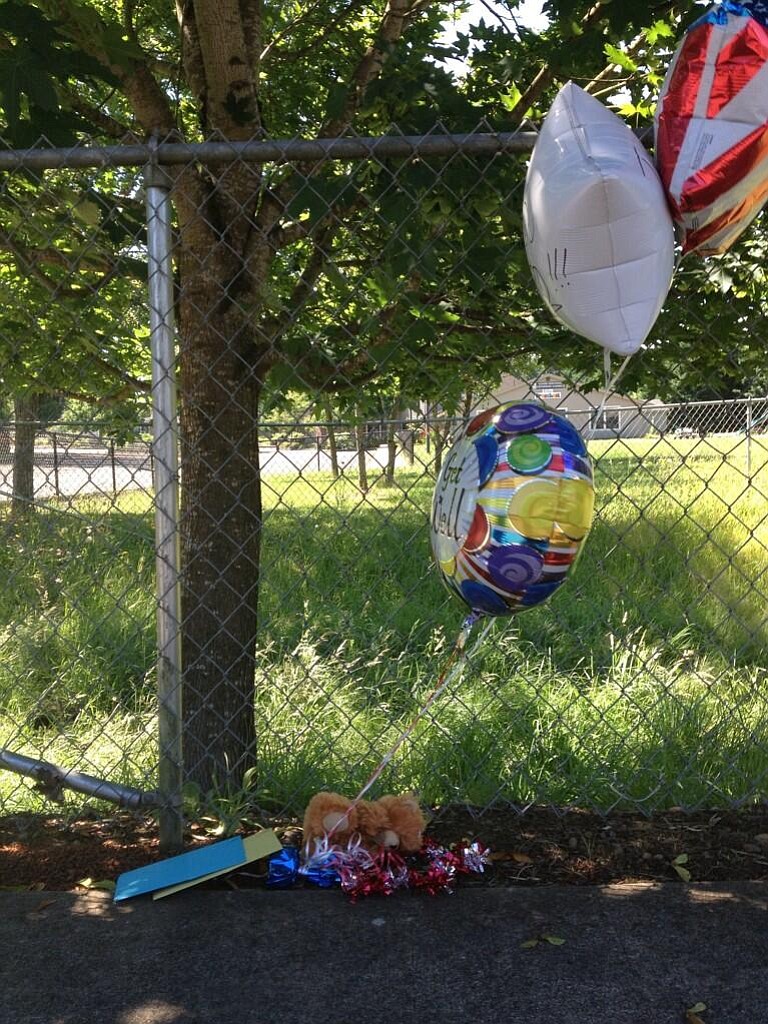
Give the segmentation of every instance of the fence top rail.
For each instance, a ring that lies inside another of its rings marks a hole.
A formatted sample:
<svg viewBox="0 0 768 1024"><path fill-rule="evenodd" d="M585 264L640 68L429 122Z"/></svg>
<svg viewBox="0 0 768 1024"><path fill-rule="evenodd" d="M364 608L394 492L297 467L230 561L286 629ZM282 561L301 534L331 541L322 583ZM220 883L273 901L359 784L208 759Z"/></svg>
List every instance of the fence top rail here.
<svg viewBox="0 0 768 1024"><path fill-rule="evenodd" d="M281 162L310 162L367 158L387 158L444 157L457 153L484 156L532 151L537 135L534 131L510 133L478 133L411 136L387 135L376 137L348 137L308 140L297 139L285 140L213 141L198 143L171 142L153 143L133 143L103 147L38 148L0 150L0 170L10 171L24 169L39 170L68 167L141 166L148 163L178 165L192 162L223 163L241 160L256 163Z"/></svg>
<svg viewBox="0 0 768 1024"><path fill-rule="evenodd" d="M768 402L768 396L760 396L756 395L732 399L721 399L699 400L674 403L664 403L653 399L639 400L635 403L621 405L617 404L606 405L603 411L634 411L640 414L651 413L656 411L675 410L710 407L714 409L722 409L726 407L746 406ZM574 409L578 412L591 410Z"/></svg>

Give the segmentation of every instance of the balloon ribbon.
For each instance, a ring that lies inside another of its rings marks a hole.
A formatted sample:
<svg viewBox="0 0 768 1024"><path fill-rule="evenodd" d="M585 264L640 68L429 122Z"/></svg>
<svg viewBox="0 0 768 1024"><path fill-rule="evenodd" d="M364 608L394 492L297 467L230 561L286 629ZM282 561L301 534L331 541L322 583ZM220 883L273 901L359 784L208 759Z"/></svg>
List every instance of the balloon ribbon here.
<svg viewBox="0 0 768 1024"><path fill-rule="evenodd" d="M478 637L470 652L466 652L466 645L471 632L481 613L474 610L465 620L434 687L421 707L395 741L339 820L327 834L328 839L347 821L347 817L353 808L357 806L378 779L401 746L412 734L420 720L461 670L468 659L472 657L493 625L494 619L490 618L484 629Z"/></svg>

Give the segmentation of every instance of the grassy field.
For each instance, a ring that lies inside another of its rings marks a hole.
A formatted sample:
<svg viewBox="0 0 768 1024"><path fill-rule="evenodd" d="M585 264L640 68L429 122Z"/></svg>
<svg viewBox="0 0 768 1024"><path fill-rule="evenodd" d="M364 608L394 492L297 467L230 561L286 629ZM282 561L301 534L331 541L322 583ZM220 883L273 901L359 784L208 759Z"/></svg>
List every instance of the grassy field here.
<svg viewBox="0 0 768 1024"><path fill-rule="evenodd" d="M710 440L592 442L598 499L597 520L573 578L548 604L495 626L465 674L421 725L382 781L382 790L415 787L428 803L508 801L652 808L751 800L768 789L767 591L768 583L768 450L755 438L748 479L745 442L723 437ZM298 810L312 791L327 787L350 791L362 782L429 690L464 614L432 572L426 523L433 482L418 464L398 473L397 488L376 485L364 499L352 482L314 473L300 480L266 479L261 641L256 668L261 807ZM42 512L23 528L0 522L5 535L0 554L0 744L116 780L153 785L154 744L153 681L154 594L151 508L135 495L122 497L116 506L84 499L68 510ZM38 807L41 798L19 777L0 771L0 808Z"/></svg>

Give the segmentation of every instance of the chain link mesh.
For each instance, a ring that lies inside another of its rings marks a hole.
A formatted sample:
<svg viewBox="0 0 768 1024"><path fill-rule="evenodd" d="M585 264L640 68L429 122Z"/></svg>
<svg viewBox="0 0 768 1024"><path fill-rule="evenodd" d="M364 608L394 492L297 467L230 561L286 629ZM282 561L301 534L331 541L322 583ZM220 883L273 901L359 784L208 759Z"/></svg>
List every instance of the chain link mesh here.
<svg viewBox="0 0 768 1024"><path fill-rule="evenodd" d="M761 221L729 257L681 271L650 349L638 355L614 394L604 390L601 352L548 320L532 287L520 237L525 156L492 148L481 134L459 138L447 153L386 156L380 146L347 160L253 164L238 158L207 164L204 146L167 169L176 218L174 243L180 416L180 514L184 772L190 794L235 817L248 803L277 815L296 814L318 788L356 792L428 693L463 616L431 568L427 528L432 489L449 441L470 413L509 398L535 398L557 408L589 441L598 494L597 521L574 579L549 604L497 625L480 651L385 771L381 791L415 790L433 807L451 804L651 809L742 804L764 795L768 770L765 646L768 532L768 402L765 376L749 371L737 343L765 336L764 302L740 291L764 244ZM133 168L63 168L6 174L0 193L3 419L0 428L0 521L4 583L0 616L0 747L147 791L158 787L156 610L146 246L141 172ZM39 809L51 794L15 774L0 771L0 812Z"/></svg>

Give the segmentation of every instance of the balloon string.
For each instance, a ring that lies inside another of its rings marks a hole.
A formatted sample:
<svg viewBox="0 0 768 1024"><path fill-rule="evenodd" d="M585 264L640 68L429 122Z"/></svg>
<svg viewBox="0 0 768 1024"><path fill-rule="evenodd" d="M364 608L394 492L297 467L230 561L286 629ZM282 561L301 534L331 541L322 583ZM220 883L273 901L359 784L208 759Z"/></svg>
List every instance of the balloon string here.
<svg viewBox="0 0 768 1024"><path fill-rule="evenodd" d="M402 745L412 734L418 723L446 688L474 655L496 620L491 617L468 652L466 645L473 628L480 616L478 612L472 612L465 620L453 647L446 660L435 685L422 706L399 735L338 821L327 833L328 839L347 820L348 816L374 784Z"/></svg>
<svg viewBox="0 0 768 1024"><path fill-rule="evenodd" d="M604 411L607 402L611 396L615 393L615 389L618 382L634 353L630 353L625 358L613 377L606 381L605 386L605 393L603 398L596 410L594 416L594 425L590 429L588 439L594 438L599 422L600 418ZM605 350L604 366L608 372L606 374L606 378L610 371L610 354L608 350Z"/></svg>

